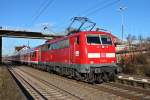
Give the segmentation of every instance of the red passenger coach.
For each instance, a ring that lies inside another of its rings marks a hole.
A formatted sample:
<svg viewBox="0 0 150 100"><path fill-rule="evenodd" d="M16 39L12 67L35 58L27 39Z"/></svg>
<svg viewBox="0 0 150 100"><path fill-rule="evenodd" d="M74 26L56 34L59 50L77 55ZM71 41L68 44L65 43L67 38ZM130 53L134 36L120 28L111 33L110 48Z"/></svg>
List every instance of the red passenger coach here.
<svg viewBox="0 0 150 100"><path fill-rule="evenodd" d="M19 55L20 59L19 60L24 63L27 63L34 66L35 67L52 72L59 73L59 74L71 77L89 82L100 82L98 83L114 80L116 75L118 72L118 68L116 64L116 54L115 46L113 42L113 37L110 32L98 31L81 31L77 30L79 31L72 31L72 33L60 38L53 39L49 41L44 44L32 49L28 49L24 51L22 51Z"/></svg>
<svg viewBox="0 0 150 100"><path fill-rule="evenodd" d="M39 54L39 48L31 48L33 49L27 48L26 47L22 49L14 55L10 57L9 61L10 60L14 62L18 62L17 63L19 62L23 64L33 65L37 65L39 60L38 58Z"/></svg>
<svg viewBox="0 0 150 100"><path fill-rule="evenodd" d="M34 65L38 64L39 58L39 48L34 48L30 50L29 51L29 55L28 64L36 64Z"/></svg>

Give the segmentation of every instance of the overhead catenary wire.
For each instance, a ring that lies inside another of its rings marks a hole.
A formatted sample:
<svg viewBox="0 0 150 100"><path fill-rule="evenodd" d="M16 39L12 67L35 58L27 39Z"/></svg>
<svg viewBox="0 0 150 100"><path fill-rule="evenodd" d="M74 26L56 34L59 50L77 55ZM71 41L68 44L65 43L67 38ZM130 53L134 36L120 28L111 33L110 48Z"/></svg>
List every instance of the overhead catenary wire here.
<svg viewBox="0 0 150 100"><path fill-rule="evenodd" d="M98 6L100 6L110 1L111 0L103 0L99 2L97 2L93 5L81 12L82 13L80 13L76 15L81 15L81 17L83 13L86 13L92 10L94 10L92 9Z"/></svg>
<svg viewBox="0 0 150 100"><path fill-rule="evenodd" d="M108 2L109 1L111 0L106 0L108 1L104 0L102 1L101 1L97 3L86 9L79 13L73 16L82 16L83 13L91 11L91 9L95 8L95 6L99 6L100 4L104 4ZM63 27L67 24L66 23L64 20L63 22L59 23L59 25L54 26L56 27L60 27L58 28ZM69 19L68 21L70 21ZM69 16L69 18L70 18L70 17Z"/></svg>
<svg viewBox="0 0 150 100"><path fill-rule="evenodd" d="M120 2L122 0L116 0L111 2L107 2L110 0L105 1L107 0L105 0L101 1L101 2L94 5L89 8L88 8L84 11L81 13L76 15L81 15L82 14L82 16L87 16L85 17L90 16L100 11L101 10L102 10L111 6L115 4ZM60 25L63 26L63 25L64 24ZM84 13L85 11L85 14L82 13ZM106 5L103 5L104 4ZM101 6L102 5L104 6ZM98 7L97 8L97 6L98 6Z"/></svg>
<svg viewBox="0 0 150 100"><path fill-rule="evenodd" d="M43 14L45 10L51 5L52 5L52 3L56 0L45 0L41 5L37 11L35 12L38 13L34 16L32 21L30 25L34 24L42 14L42 12Z"/></svg>
<svg viewBox="0 0 150 100"><path fill-rule="evenodd" d="M46 0L42 2L39 7L35 12L33 16L32 17L33 19L36 15L37 17L37 15L42 9L45 5L45 3L46 5L49 0Z"/></svg>
<svg viewBox="0 0 150 100"><path fill-rule="evenodd" d="M96 8L86 13L84 16L90 16L100 11L113 5L120 2L122 0L115 0L115 1L108 3L101 7Z"/></svg>

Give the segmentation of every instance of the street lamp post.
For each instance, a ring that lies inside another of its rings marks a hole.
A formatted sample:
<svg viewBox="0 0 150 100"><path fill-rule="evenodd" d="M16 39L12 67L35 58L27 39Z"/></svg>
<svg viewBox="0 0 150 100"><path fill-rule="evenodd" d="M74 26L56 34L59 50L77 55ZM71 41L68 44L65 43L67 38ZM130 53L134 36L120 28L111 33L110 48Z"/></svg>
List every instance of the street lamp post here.
<svg viewBox="0 0 150 100"><path fill-rule="evenodd" d="M121 29L122 37L122 41L123 43L124 35L124 17L123 13L127 7L120 7L119 10L121 13Z"/></svg>

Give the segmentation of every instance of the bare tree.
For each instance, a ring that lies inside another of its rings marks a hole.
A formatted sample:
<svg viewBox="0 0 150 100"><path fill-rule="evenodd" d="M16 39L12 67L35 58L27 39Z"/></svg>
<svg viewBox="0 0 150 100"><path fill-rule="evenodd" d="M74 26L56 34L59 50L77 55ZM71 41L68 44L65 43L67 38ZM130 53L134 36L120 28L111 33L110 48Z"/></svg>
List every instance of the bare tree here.
<svg viewBox="0 0 150 100"><path fill-rule="evenodd" d="M150 44L150 37L147 37L146 39Z"/></svg>
<svg viewBox="0 0 150 100"><path fill-rule="evenodd" d="M132 45L135 40L136 40L136 36L132 36L131 34L128 34L127 38L126 38L129 45L129 48L133 46L134 45Z"/></svg>
<svg viewBox="0 0 150 100"><path fill-rule="evenodd" d="M140 51L142 52L144 39L142 35L139 35L138 38Z"/></svg>
<svg viewBox="0 0 150 100"><path fill-rule="evenodd" d="M150 48L150 37L147 37L146 40L146 48L149 52Z"/></svg>
<svg viewBox="0 0 150 100"><path fill-rule="evenodd" d="M131 60L134 60L134 50L133 43L136 39L136 36L134 36L130 34L128 34L127 39L126 37L129 47L129 52L132 53Z"/></svg>

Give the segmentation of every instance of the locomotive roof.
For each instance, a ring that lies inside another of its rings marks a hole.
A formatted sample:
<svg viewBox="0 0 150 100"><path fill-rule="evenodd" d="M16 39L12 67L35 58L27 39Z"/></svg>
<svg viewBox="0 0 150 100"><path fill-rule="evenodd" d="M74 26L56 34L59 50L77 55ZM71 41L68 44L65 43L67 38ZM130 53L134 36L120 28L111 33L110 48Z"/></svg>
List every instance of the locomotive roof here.
<svg viewBox="0 0 150 100"><path fill-rule="evenodd" d="M62 37L53 39L48 41L45 43L34 48L32 48L25 50L20 50L19 54L20 52L20 54L24 54L28 53L33 52L38 48L39 48L45 45L45 44L54 43L61 40L66 39L69 37L76 36L83 33L89 33L87 34L91 33L96 34L96 33L105 34L112 36L113 40L115 38L116 40L117 37L113 35L109 32L101 31L83 31L81 32L80 32L73 34L67 36L67 35Z"/></svg>
<svg viewBox="0 0 150 100"><path fill-rule="evenodd" d="M46 42L45 44L53 43L54 42L65 39L69 37L76 36L83 33L91 33L96 34L97 33L102 34L106 34L111 36L111 37L116 39L117 37L113 35L109 32L103 31L83 31L69 35L63 36L64 37L55 38ZM43 45L44 45L44 44L43 43Z"/></svg>

